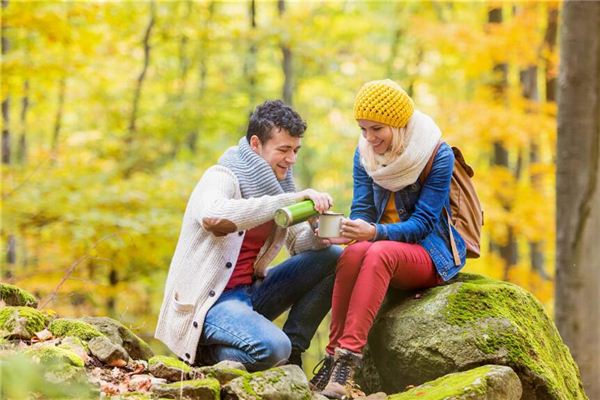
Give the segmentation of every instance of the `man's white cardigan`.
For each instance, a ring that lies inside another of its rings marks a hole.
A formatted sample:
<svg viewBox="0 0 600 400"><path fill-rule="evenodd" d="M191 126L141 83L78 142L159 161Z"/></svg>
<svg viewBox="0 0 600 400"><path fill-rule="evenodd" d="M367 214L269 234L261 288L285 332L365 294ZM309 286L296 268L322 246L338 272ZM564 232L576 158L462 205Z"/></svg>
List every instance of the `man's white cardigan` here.
<svg viewBox="0 0 600 400"><path fill-rule="evenodd" d="M155 333L155 337L163 342L178 356L186 362L194 363L198 343L207 312L222 293L234 269L246 231L270 220L278 208L290 205L303 199L298 193L286 193L280 195L246 199L242 198L237 178L230 169L217 165L209 168L194 188L187 205L178 242L168 273L163 300ZM276 226L258 254L254 267L256 276L262 277L270 263L280 250L284 242L292 255L314 248L324 247L316 238L308 223L302 223L286 229ZM207 230L207 221L225 221L236 231L218 236Z"/></svg>

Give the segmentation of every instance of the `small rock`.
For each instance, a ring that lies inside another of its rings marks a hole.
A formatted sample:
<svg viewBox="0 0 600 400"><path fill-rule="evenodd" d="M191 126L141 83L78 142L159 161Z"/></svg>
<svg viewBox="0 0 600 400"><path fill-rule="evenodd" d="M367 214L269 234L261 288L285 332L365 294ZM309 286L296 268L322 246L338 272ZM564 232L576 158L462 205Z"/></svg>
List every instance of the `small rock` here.
<svg viewBox="0 0 600 400"><path fill-rule="evenodd" d="M91 325L108 337L115 343L123 347L133 359L139 359L148 360L155 355L147 343L136 335L129 329L118 321L107 317L85 317L81 319Z"/></svg>
<svg viewBox="0 0 600 400"><path fill-rule="evenodd" d="M216 400L220 398L220 386L217 380L210 378L197 380L185 381L162 385L157 385L151 389L157 396L162 397L175 398L177 399L189 397L198 400Z"/></svg>
<svg viewBox="0 0 600 400"><path fill-rule="evenodd" d="M62 339L58 347L66 349L71 351L78 355L86 364L88 362L89 358L87 351L82 341L75 337L70 336Z"/></svg>
<svg viewBox="0 0 600 400"><path fill-rule="evenodd" d="M125 361L129 360L129 356L125 350L120 346L110 341L107 337L103 336L99 336L94 338L88 342L88 346L91 353L104 363L109 364L114 361L119 359Z"/></svg>
<svg viewBox="0 0 600 400"><path fill-rule="evenodd" d="M200 375L217 379L221 385L224 385L236 378L241 377L248 376L249 374L241 363L227 360L226 361L222 361L212 366L207 366L194 369L194 373L199 373Z"/></svg>
<svg viewBox="0 0 600 400"><path fill-rule="evenodd" d="M274 368L264 371L254 373L244 377L238 377L222 387L226 399L239 400L255 399L274 400L286 399L293 400L303 400L311 397L312 395L304 372L297 365L285 365L285 366Z"/></svg>
<svg viewBox="0 0 600 400"><path fill-rule="evenodd" d="M37 299L33 295L26 291L16 286L4 283L0 283L0 298L2 302L9 306L18 306L37 307L38 303Z"/></svg>
<svg viewBox="0 0 600 400"><path fill-rule="evenodd" d="M192 371L191 367L179 360L172 357L164 356L154 356L149 361L149 370L154 376L165 379L171 382L187 380Z"/></svg>

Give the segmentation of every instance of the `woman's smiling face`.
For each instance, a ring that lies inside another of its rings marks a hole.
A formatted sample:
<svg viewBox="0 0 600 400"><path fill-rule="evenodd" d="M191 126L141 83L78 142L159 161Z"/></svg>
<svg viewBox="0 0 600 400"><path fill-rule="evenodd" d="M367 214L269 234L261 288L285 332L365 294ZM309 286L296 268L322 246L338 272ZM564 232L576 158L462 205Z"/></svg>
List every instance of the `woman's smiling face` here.
<svg viewBox="0 0 600 400"><path fill-rule="evenodd" d="M391 127L383 123L362 119L357 120L363 136L372 148L376 154L384 154L390 148L393 136L393 131Z"/></svg>

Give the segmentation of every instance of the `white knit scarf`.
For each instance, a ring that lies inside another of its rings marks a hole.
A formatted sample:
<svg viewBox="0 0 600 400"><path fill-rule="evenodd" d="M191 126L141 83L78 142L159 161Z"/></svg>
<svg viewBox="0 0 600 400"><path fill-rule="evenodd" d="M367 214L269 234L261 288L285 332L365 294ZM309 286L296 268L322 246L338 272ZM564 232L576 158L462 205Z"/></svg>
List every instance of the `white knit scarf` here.
<svg viewBox="0 0 600 400"><path fill-rule="evenodd" d="M441 137L441 131L430 116L416 110L407 125L406 139L407 144L403 152L394 159L386 163L379 163L374 170L370 170L361 156L361 162L367 173L378 185L390 191L394 192L398 191L415 182L426 165L432 153ZM363 155L369 145L365 138L361 135L359 139L359 150Z"/></svg>
<svg viewBox="0 0 600 400"><path fill-rule="evenodd" d="M292 174L292 168L289 168L284 179L279 181L270 165L262 157L252 150L245 136L238 141L238 146L230 147L219 159L218 164L222 165L230 169L237 177L240 187L241 193L243 198L249 198L260 197L266 195L274 196L286 192L296 192Z"/></svg>

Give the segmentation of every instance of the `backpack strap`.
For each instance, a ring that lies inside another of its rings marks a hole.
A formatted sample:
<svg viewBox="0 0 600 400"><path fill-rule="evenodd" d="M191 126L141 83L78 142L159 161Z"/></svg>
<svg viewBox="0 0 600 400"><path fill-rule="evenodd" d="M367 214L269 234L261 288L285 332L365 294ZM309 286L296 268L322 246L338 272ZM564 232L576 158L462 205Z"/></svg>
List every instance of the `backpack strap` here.
<svg viewBox="0 0 600 400"><path fill-rule="evenodd" d="M452 229L453 225L451 219L450 214L444 205L443 211L447 219L449 232L449 235L452 253L455 265L460 265L461 262L456 243ZM422 187L430 172L433 165L434 159L438 152L439 148L443 142L440 140L437 144L432 153L425 167L419 176L418 180ZM464 162L464 159L461 160ZM462 157L462 153L460 156Z"/></svg>
<svg viewBox="0 0 600 400"><path fill-rule="evenodd" d="M418 179L418 180L422 187L429 174L432 168L435 157L436 156L439 149L439 148L443 142L440 139L436 145L426 165L420 175Z"/></svg>
<svg viewBox="0 0 600 400"><path fill-rule="evenodd" d="M443 208L444 213L446 216L448 223L449 234L452 253L455 265L460 265L461 262L456 243L453 233L452 228L453 225L451 219L450 215L447 210L445 206Z"/></svg>

